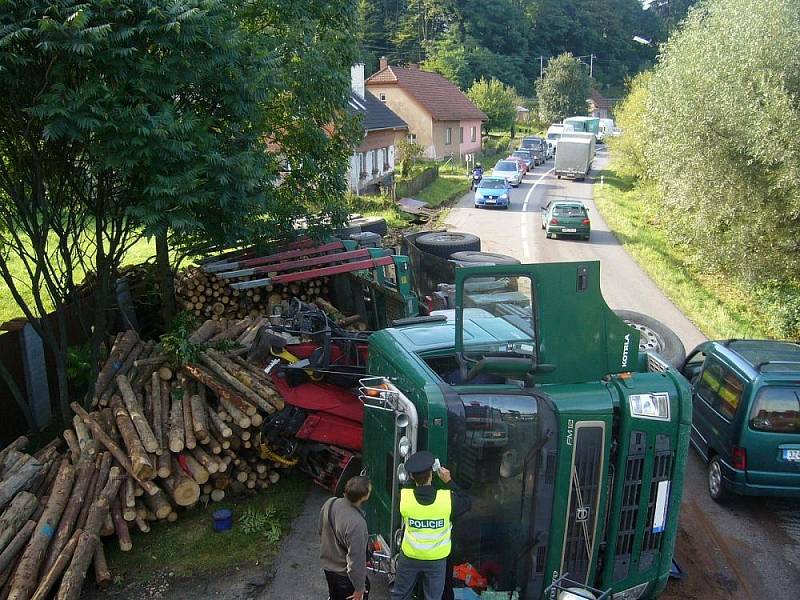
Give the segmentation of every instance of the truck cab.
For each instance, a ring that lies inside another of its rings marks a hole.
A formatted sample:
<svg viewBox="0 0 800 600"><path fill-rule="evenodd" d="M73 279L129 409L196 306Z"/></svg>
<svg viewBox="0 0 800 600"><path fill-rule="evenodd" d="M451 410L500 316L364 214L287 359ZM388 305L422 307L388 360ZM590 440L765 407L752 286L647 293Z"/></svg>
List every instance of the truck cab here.
<svg viewBox="0 0 800 600"><path fill-rule="evenodd" d="M383 569L391 573L402 535L398 506L400 488L409 482L402 463L414 450L430 450L450 469L455 482L472 496L473 509L453 526L452 566L473 566L481 575L462 584L480 596L503 592L527 600L551 597L547 587L565 577L587 589L605 590L627 600L656 597L665 586L671 567L691 420L691 399L687 380L657 356L639 351L639 334L611 311L600 294L600 268L597 262L458 268L456 272L456 308L451 316L434 314L374 333L369 340L369 378L362 382L361 397L365 404L363 462L373 482L373 493L365 508Z"/></svg>

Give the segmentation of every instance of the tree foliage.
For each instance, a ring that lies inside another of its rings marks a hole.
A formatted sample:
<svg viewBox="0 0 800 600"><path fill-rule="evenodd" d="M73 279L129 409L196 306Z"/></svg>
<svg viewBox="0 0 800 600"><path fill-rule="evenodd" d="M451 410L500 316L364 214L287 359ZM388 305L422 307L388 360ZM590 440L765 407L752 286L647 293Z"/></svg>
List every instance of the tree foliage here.
<svg viewBox="0 0 800 600"><path fill-rule="evenodd" d="M539 75L541 55L545 63L566 51L578 56L595 54L595 81L606 96L621 93L624 80L652 64L657 50L633 42L634 34L662 40L665 23L656 11L643 9L640 0L496 0L489 2L478 0L360 0L360 14L364 29L361 35L363 55L373 68L382 53L395 63L423 63L467 89L478 79L496 77L528 97L533 91L531 83Z"/></svg>
<svg viewBox="0 0 800 600"><path fill-rule="evenodd" d="M554 59L548 65L542 79L537 80L535 85L539 104L540 119L546 122L559 122L567 116L584 115L587 111L587 100L590 94L591 82L585 65L569 53L565 53Z"/></svg>
<svg viewBox="0 0 800 600"><path fill-rule="evenodd" d="M494 78L490 80L481 79L473 84L467 94L472 102L488 116L486 128L490 130L510 130L514 123L516 115L517 95L513 89L503 84L500 80Z"/></svg>
<svg viewBox="0 0 800 600"><path fill-rule="evenodd" d="M170 246L188 248L274 239L290 231L294 219L301 216L329 217L334 224L344 218L344 173L356 127L343 113L349 91L349 66L357 55L352 25L356 7L350 0L293 2L286 0L85 0L30 0L0 4L0 84L4 90L0 117L0 275L56 359L63 410L67 413L65 301L76 295L76 276L93 271L97 290L92 321L82 324L92 335L95 365L100 343L106 338L113 282L127 248L141 236L154 236L163 273L161 284L165 301L171 298ZM12 259L22 262L35 300L26 304L10 268ZM50 303L57 308L57 323L42 319ZM291 164L291 173L280 175L284 162Z"/></svg>
<svg viewBox="0 0 800 600"><path fill-rule="evenodd" d="M778 330L796 335L800 329L797 288L800 263L800 182L800 145L796 133L800 127L800 28L796 2L789 0L711 0L690 13L681 30L671 38L651 79L633 87L633 97L624 104L618 118L628 126L625 134L641 141L644 166L633 166L660 187L673 239L689 245L695 251L699 265L742 281L760 294L782 294L780 290L795 289L792 301L783 296L774 306Z"/></svg>

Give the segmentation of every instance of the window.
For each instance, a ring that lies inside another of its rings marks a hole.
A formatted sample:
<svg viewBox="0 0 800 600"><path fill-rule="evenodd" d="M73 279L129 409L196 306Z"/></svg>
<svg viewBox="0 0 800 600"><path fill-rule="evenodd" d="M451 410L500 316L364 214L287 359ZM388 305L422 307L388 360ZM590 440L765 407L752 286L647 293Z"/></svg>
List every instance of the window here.
<svg viewBox="0 0 800 600"><path fill-rule="evenodd" d="M465 128L461 127L459 129L459 143L464 143L464 129Z"/></svg>
<svg viewBox="0 0 800 600"><path fill-rule="evenodd" d="M358 157L359 159L359 177L362 178L366 176L367 169L366 160L366 153L359 153Z"/></svg>
<svg viewBox="0 0 800 600"><path fill-rule="evenodd" d="M416 143L417 136L415 135L417 134L409 133L407 136L407 141L410 143Z"/></svg>
<svg viewBox="0 0 800 600"><path fill-rule="evenodd" d="M445 145L451 145L452 143L452 128L446 128L445 131Z"/></svg>
<svg viewBox="0 0 800 600"><path fill-rule="evenodd" d="M765 387L759 393L750 417L750 424L752 428L761 431L781 433L800 433L800 388Z"/></svg>
<svg viewBox="0 0 800 600"><path fill-rule="evenodd" d="M477 134L476 129L478 129L474 126L472 127L471 128L471 140L472 142L476 142L476 138Z"/></svg>
<svg viewBox="0 0 800 600"><path fill-rule="evenodd" d="M371 150L371 157L372 169L371 171L373 175L378 173L379 166L378 159L378 150Z"/></svg>
<svg viewBox="0 0 800 600"><path fill-rule="evenodd" d="M697 387L697 393L705 402L727 419L732 419L735 414L742 397L743 389L743 382L731 371L715 360L711 360L703 372Z"/></svg>
<svg viewBox="0 0 800 600"><path fill-rule="evenodd" d="M382 92L379 95L379 97L380 101L385 102L386 102L386 94Z"/></svg>

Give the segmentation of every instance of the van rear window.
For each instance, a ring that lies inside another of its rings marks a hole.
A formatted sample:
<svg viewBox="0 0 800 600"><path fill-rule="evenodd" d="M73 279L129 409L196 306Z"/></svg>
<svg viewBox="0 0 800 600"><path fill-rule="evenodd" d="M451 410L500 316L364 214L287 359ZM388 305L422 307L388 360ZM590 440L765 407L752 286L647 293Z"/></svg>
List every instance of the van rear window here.
<svg viewBox="0 0 800 600"><path fill-rule="evenodd" d="M761 390L754 405L750 420L751 427L756 430L780 433L800 433L800 389L794 388L766 387Z"/></svg>

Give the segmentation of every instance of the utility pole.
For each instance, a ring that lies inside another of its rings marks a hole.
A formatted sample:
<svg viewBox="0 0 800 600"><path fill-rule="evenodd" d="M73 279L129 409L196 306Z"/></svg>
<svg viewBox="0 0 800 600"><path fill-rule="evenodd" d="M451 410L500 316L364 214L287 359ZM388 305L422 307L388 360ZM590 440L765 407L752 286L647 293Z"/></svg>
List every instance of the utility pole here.
<svg viewBox="0 0 800 600"><path fill-rule="evenodd" d="M592 78L593 74L593 60L595 57L593 53L591 54L590 55L590 78Z"/></svg>
<svg viewBox="0 0 800 600"><path fill-rule="evenodd" d="M540 56L540 79L543 79L543 61L544 57L542 56Z"/></svg>

